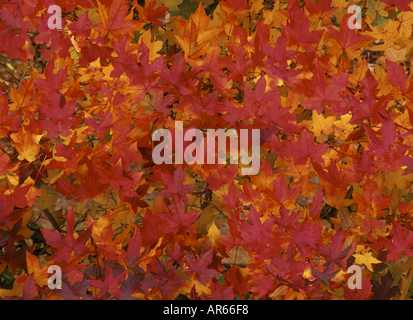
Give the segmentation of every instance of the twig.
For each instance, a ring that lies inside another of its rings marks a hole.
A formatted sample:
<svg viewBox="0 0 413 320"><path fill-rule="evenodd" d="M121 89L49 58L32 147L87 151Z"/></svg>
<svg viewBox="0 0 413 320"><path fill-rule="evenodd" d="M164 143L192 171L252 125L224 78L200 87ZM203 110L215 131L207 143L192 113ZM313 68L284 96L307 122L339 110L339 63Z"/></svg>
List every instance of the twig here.
<svg viewBox="0 0 413 320"><path fill-rule="evenodd" d="M33 65L39 61L42 57L39 57L37 60L32 62L26 69L21 78L19 84L18 82L18 86L17 90L19 90L22 82L23 82L24 79L27 73Z"/></svg>
<svg viewBox="0 0 413 320"><path fill-rule="evenodd" d="M19 81L13 74L9 72L5 65L1 62L0 63L2 66L3 66L7 73L13 77L17 83L18 85Z"/></svg>
<svg viewBox="0 0 413 320"><path fill-rule="evenodd" d="M60 231L60 227L59 225L53 216L50 212L49 210L45 209L44 208L43 213L44 213L46 217L52 225L54 229L55 229L60 232L62 231Z"/></svg>

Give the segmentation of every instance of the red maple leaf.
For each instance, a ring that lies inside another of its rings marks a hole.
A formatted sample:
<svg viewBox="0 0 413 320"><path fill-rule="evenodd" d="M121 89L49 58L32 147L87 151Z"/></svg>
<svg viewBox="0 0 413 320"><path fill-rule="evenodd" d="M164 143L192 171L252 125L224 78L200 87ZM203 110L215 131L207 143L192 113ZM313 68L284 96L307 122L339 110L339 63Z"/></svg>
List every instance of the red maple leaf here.
<svg viewBox="0 0 413 320"><path fill-rule="evenodd" d="M374 119L377 117L379 109L383 106L384 103L388 101L388 96L381 97L379 100L376 100L376 93L378 82L373 76L369 70L367 70L366 75L362 82L362 93L363 99L362 101L354 96L350 95L346 95L345 98L350 104L350 108L353 115L350 121L351 124L359 124L366 119L370 118Z"/></svg>
<svg viewBox="0 0 413 320"><path fill-rule="evenodd" d="M170 232L169 226L167 222L158 218L147 208L143 222L142 220L143 226L141 233L144 247L148 247L157 243L161 237Z"/></svg>
<svg viewBox="0 0 413 320"><path fill-rule="evenodd" d="M33 274L29 276L23 276L25 275L15 277L17 282L21 282L25 280L23 279L26 278L24 283L23 286L23 297L15 296L5 296L3 297L7 300L35 300L36 294L37 296L38 289L35 283L34 279L34 275Z"/></svg>
<svg viewBox="0 0 413 320"><path fill-rule="evenodd" d="M346 258L353 246L349 246L343 250L344 238L344 236L342 230L340 229L331 237L331 241L330 248L326 248L328 247L324 245L318 245L318 246L320 250L319 254L322 256L329 258L330 260L337 263L340 267L344 267L346 263L342 260Z"/></svg>
<svg viewBox="0 0 413 320"><path fill-rule="evenodd" d="M185 173L182 166L181 164L175 171L173 177L173 181L171 174L162 173L161 175L163 184L168 188L163 190L159 194L166 197L170 197L174 195L178 195L180 199L186 203L188 203L188 199L186 195L191 193L198 187L195 185L183 185L185 178Z"/></svg>
<svg viewBox="0 0 413 320"><path fill-rule="evenodd" d="M387 257L388 260L395 261L400 261L403 253L409 256L413 256L413 251L411 248L413 245L413 231L406 234L401 226L400 222L397 221L392 218L391 217L393 226L390 232L391 238L392 236L392 241L385 237L380 237L378 241L373 242L381 244L390 251Z"/></svg>
<svg viewBox="0 0 413 320"><path fill-rule="evenodd" d="M160 215L164 220L168 222L172 232L176 233L182 226L186 230L192 227L191 226L196 220L201 212L201 210L197 211L198 210L190 210L186 213L185 206L185 202L181 201L179 197L175 196L171 204L168 208L170 209L170 213L161 213Z"/></svg>
<svg viewBox="0 0 413 320"><path fill-rule="evenodd" d="M296 2L288 11L290 22L289 26L283 26L283 29L288 39L288 44L290 47L295 46L302 46L308 51L316 51L311 45L319 42L321 38L324 31L323 30L313 31L309 32L310 24L308 19L306 15L303 10L299 6Z"/></svg>
<svg viewBox="0 0 413 320"><path fill-rule="evenodd" d="M391 6L394 6L398 8L399 10L404 11L412 11L411 7L409 5L411 2L411 0L380 0L383 2Z"/></svg>
<svg viewBox="0 0 413 320"><path fill-rule="evenodd" d="M142 244L142 238L140 234L140 228L136 227L133 235L128 241L127 251L126 252L123 248L122 251L122 258L125 262L127 267L130 268L134 267L140 260L142 256L146 253L146 249L141 255L140 251Z"/></svg>
<svg viewBox="0 0 413 320"><path fill-rule="evenodd" d="M189 269L182 270L186 274L190 274L194 272L196 275L197 279L202 285L206 286L206 280L216 277L220 274L212 269L207 269L208 265L212 262L212 253L213 253L212 249L208 251L201 254L198 260L195 259L193 255L189 254L185 255L185 261Z"/></svg>
<svg viewBox="0 0 413 320"><path fill-rule="evenodd" d="M53 108L52 110L49 106L43 105L39 107L40 115L46 118L50 118L50 121L44 120L39 120L40 125L47 130L47 138L54 139L58 138L59 134L65 137L71 135L70 127L74 124L76 118L72 117L76 110L76 102L66 104L62 107L60 107L60 103L61 99L59 95L55 92L50 94L50 100L52 104Z"/></svg>
<svg viewBox="0 0 413 320"><path fill-rule="evenodd" d="M310 158L313 162L320 163L325 163L322 157L327 151L328 145L324 143L317 144L314 142L314 138L312 134L311 134L305 129L300 136L300 140L297 144L292 144L287 152L292 156L296 157L294 164L297 165L304 165L307 163L307 159Z"/></svg>
<svg viewBox="0 0 413 320"><path fill-rule="evenodd" d="M105 270L105 277L104 281L96 280L87 280L93 287L98 288L102 288L97 296L98 298L103 296L109 289L112 294L119 296L122 296L123 294L121 290L118 287L122 279L127 273L127 271L122 272L122 273L115 278L113 278L113 272L111 267L107 266L106 265Z"/></svg>
<svg viewBox="0 0 413 320"><path fill-rule="evenodd" d="M2 138L6 136L9 131L18 131L21 118L21 114L20 116L19 113L15 112L9 115L9 112L10 108L6 96L5 98L4 96L0 98L0 138Z"/></svg>
<svg viewBox="0 0 413 320"><path fill-rule="evenodd" d="M349 13L343 16L342 21L340 25L340 31L335 30L333 27L329 27L326 31L327 37L331 39L341 47L342 52L352 53L352 52L368 45L374 38L370 36L366 35L360 35L356 29L351 29L348 24L348 20L353 15Z"/></svg>
<svg viewBox="0 0 413 320"><path fill-rule="evenodd" d="M123 176L122 160L120 159L119 159L116 164L112 166L110 170L104 170L98 169L97 171L101 178L98 181L104 184L108 183L115 189L120 190L121 185L122 186L133 186L134 183L132 179Z"/></svg>
<svg viewBox="0 0 413 320"><path fill-rule="evenodd" d="M334 75L329 79L324 73L326 68L318 57L315 61L314 69L311 70L313 74L311 79L292 80L291 84L294 90L299 93L304 95L309 98L300 102L305 108L312 110L316 110L319 115L324 111L324 103L327 103L330 110L340 114L345 114L348 112L346 108L346 103L342 96L341 92L345 90L348 80L348 73L342 72Z"/></svg>
<svg viewBox="0 0 413 320"><path fill-rule="evenodd" d="M354 288L356 289L351 289L346 286L345 288L344 286L344 298L347 300L367 300L374 293L371 291L372 287L369 274L362 279L361 288L362 289Z"/></svg>
<svg viewBox="0 0 413 320"><path fill-rule="evenodd" d="M235 296L233 292L233 286L230 286L224 289L222 288L224 288L218 280L212 280L210 286L211 291L212 295L211 297L204 295L200 296L201 300L233 300Z"/></svg>
<svg viewBox="0 0 413 320"><path fill-rule="evenodd" d="M168 10L168 8L164 7L160 7L156 9L154 9L155 6L157 1L155 0L146 0L145 3L145 7L143 8L139 5L136 6L137 9L141 17L140 17L139 21L145 22L148 21L152 23L157 26L162 26L162 24L160 20L159 19L163 17Z"/></svg>
<svg viewBox="0 0 413 320"><path fill-rule="evenodd" d="M65 260L68 264L70 261L70 256L73 251L78 259L89 251L89 247L85 246L86 241L90 238L94 224L90 225L76 240L73 235L74 231L74 224L75 220L74 215L74 206L72 206L65 217L67 221L66 231L66 235L64 235L57 230L53 230L41 229L42 234L46 240L46 243L52 247L57 248L57 252L54 253L50 259L56 261L60 261Z"/></svg>

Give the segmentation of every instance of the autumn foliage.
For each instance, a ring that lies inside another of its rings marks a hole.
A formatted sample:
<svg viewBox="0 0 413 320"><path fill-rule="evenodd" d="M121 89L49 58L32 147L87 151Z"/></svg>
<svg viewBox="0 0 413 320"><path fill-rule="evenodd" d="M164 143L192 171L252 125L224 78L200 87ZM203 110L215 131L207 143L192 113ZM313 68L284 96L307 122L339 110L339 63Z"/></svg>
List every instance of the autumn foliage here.
<svg viewBox="0 0 413 320"><path fill-rule="evenodd" d="M413 193L413 121L412 38L413 6L409 0L360 1L328 0L224 0L142 0L19 0L0 2L0 52L4 77L0 102L0 298L5 299L217 299L330 300L409 299L413 294ZM260 129L260 171L258 175L241 176L241 164L154 164L152 132L164 128L174 131L175 121L183 121L184 129ZM48 28L48 6L57 5L62 8L63 30ZM354 264L362 267L362 289L349 289L347 269ZM48 288L48 267L54 265L62 268L63 289ZM362 30L349 28L353 15L346 10L355 3L362 9ZM61 198L71 203L67 209L55 206Z"/></svg>

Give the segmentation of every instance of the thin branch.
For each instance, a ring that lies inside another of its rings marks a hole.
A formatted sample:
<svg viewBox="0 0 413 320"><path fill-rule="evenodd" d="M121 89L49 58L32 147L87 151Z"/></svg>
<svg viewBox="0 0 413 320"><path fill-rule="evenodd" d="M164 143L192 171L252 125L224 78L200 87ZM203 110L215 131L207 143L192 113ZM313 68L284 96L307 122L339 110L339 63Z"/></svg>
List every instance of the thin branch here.
<svg viewBox="0 0 413 320"><path fill-rule="evenodd" d="M27 67L22 76L19 83L18 82L18 86L17 90L19 90L22 83L27 73L33 65L39 61L42 57L40 57L35 61L34 61Z"/></svg>
<svg viewBox="0 0 413 320"><path fill-rule="evenodd" d="M18 85L19 83L19 81L13 74L9 72L5 65L1 62L0 63L4 68L8 74L12 76L15 80Z"/></svg>
<svg viewBox="0 0 413 320"><path fill-rule="evenodd" d="M59 225L53 216L50 212L49 210L45 209L44 208L43 213L44 213L46 217L52 225L54 229L55 229L60 232L62 231L60 231L60 227Z"/></svg>

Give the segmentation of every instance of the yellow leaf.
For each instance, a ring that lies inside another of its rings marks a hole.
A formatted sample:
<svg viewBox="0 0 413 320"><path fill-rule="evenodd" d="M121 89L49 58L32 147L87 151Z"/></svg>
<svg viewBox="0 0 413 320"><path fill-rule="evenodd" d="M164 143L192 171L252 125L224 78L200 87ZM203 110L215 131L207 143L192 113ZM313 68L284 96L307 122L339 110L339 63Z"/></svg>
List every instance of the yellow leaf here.
<svg viewBox="0 0 413 320"><path fill-rule="evenodd" d="M163 43L162 41L151 41L152 35L151 31L149 30L148 30L142 34L139 39L138 44L141 44L142 42L148 47L150 55L149 56L149 62L153 62L156 58L160 56L161 55L157 53L162 49Z"/></svg>
<svg viewBox="0 0 413 320"><path fill-rule="evenodd" d="M313 117L313 123L312 130L314 133L315 137L319 136L323 133L327 135L334 131L332 127L335 119L335 117L330 116L326 118L321 114L319 115L316 110L313 110L312 119Z"/></svg>
<svg viewBox="0 0 413 320"><path fill-rule="evenodd" d="M53 184L66 172L64 171L60 171L57 169L53 170L47 170L47 177L43 177L42 180L45 183L49 184Z"/></svg>
<svg viewBox="0 0 413 320"><path fill-rule="evenodd" d="M17 133L12 133L10 136L14 143L16 149L19 154L18 159L21 160L26 160L32 162L36 160L36 157L40 150L40 146L39 142L43 135L32 134L30 131L30 119L26 118L20 129Z"/></svg>
<svg viewBox="0 0 413 320"><path fill-rule="evenodd" d="M13 288L10 290L4 289L0 289L0 297L4 299L4 296L15 296L22 297L23 295L23 285L17 283L17 281L14 281L13 284ZM6 266L6 264L3 265Z"/></svg>
<svg viewBox="0 0 413 320"><path fill-rule="evenodd" d="M367 252L363 254L354 254L353 256L356 258L355 263L356 264L363 264L372 272L373 272L372 263L375 264L381 263L383 261L380 261L373 257L371 252Z"/></svg>
<svg viewBox="0 0 413 320"><path fill-rule="evenodd" d="M217 243L217 242L220 238L220 232L216 226L214 221L212 223L208 231L208 237L214 242L212 243Z"/></svg>
<svg viewBox="0 0 413 320"><path fill-rule="evenodd" d="M384 185L390 190L394 189L396 187L400 190L406 190L409 188L409 184L413 181L413 174L410 174L402 176L405 170L404 171L401 167L398 171L390 172L385 175L386 181L385 179Z"/></svg>
<svg viewBox="0 0 413 320"><path fill-rule="evenodd" d="M289 289L289 287L285 285L282 285L276 288L269 296L270 298L274 300L278 300L278 297L287 295L286 294Z"/></svg>

